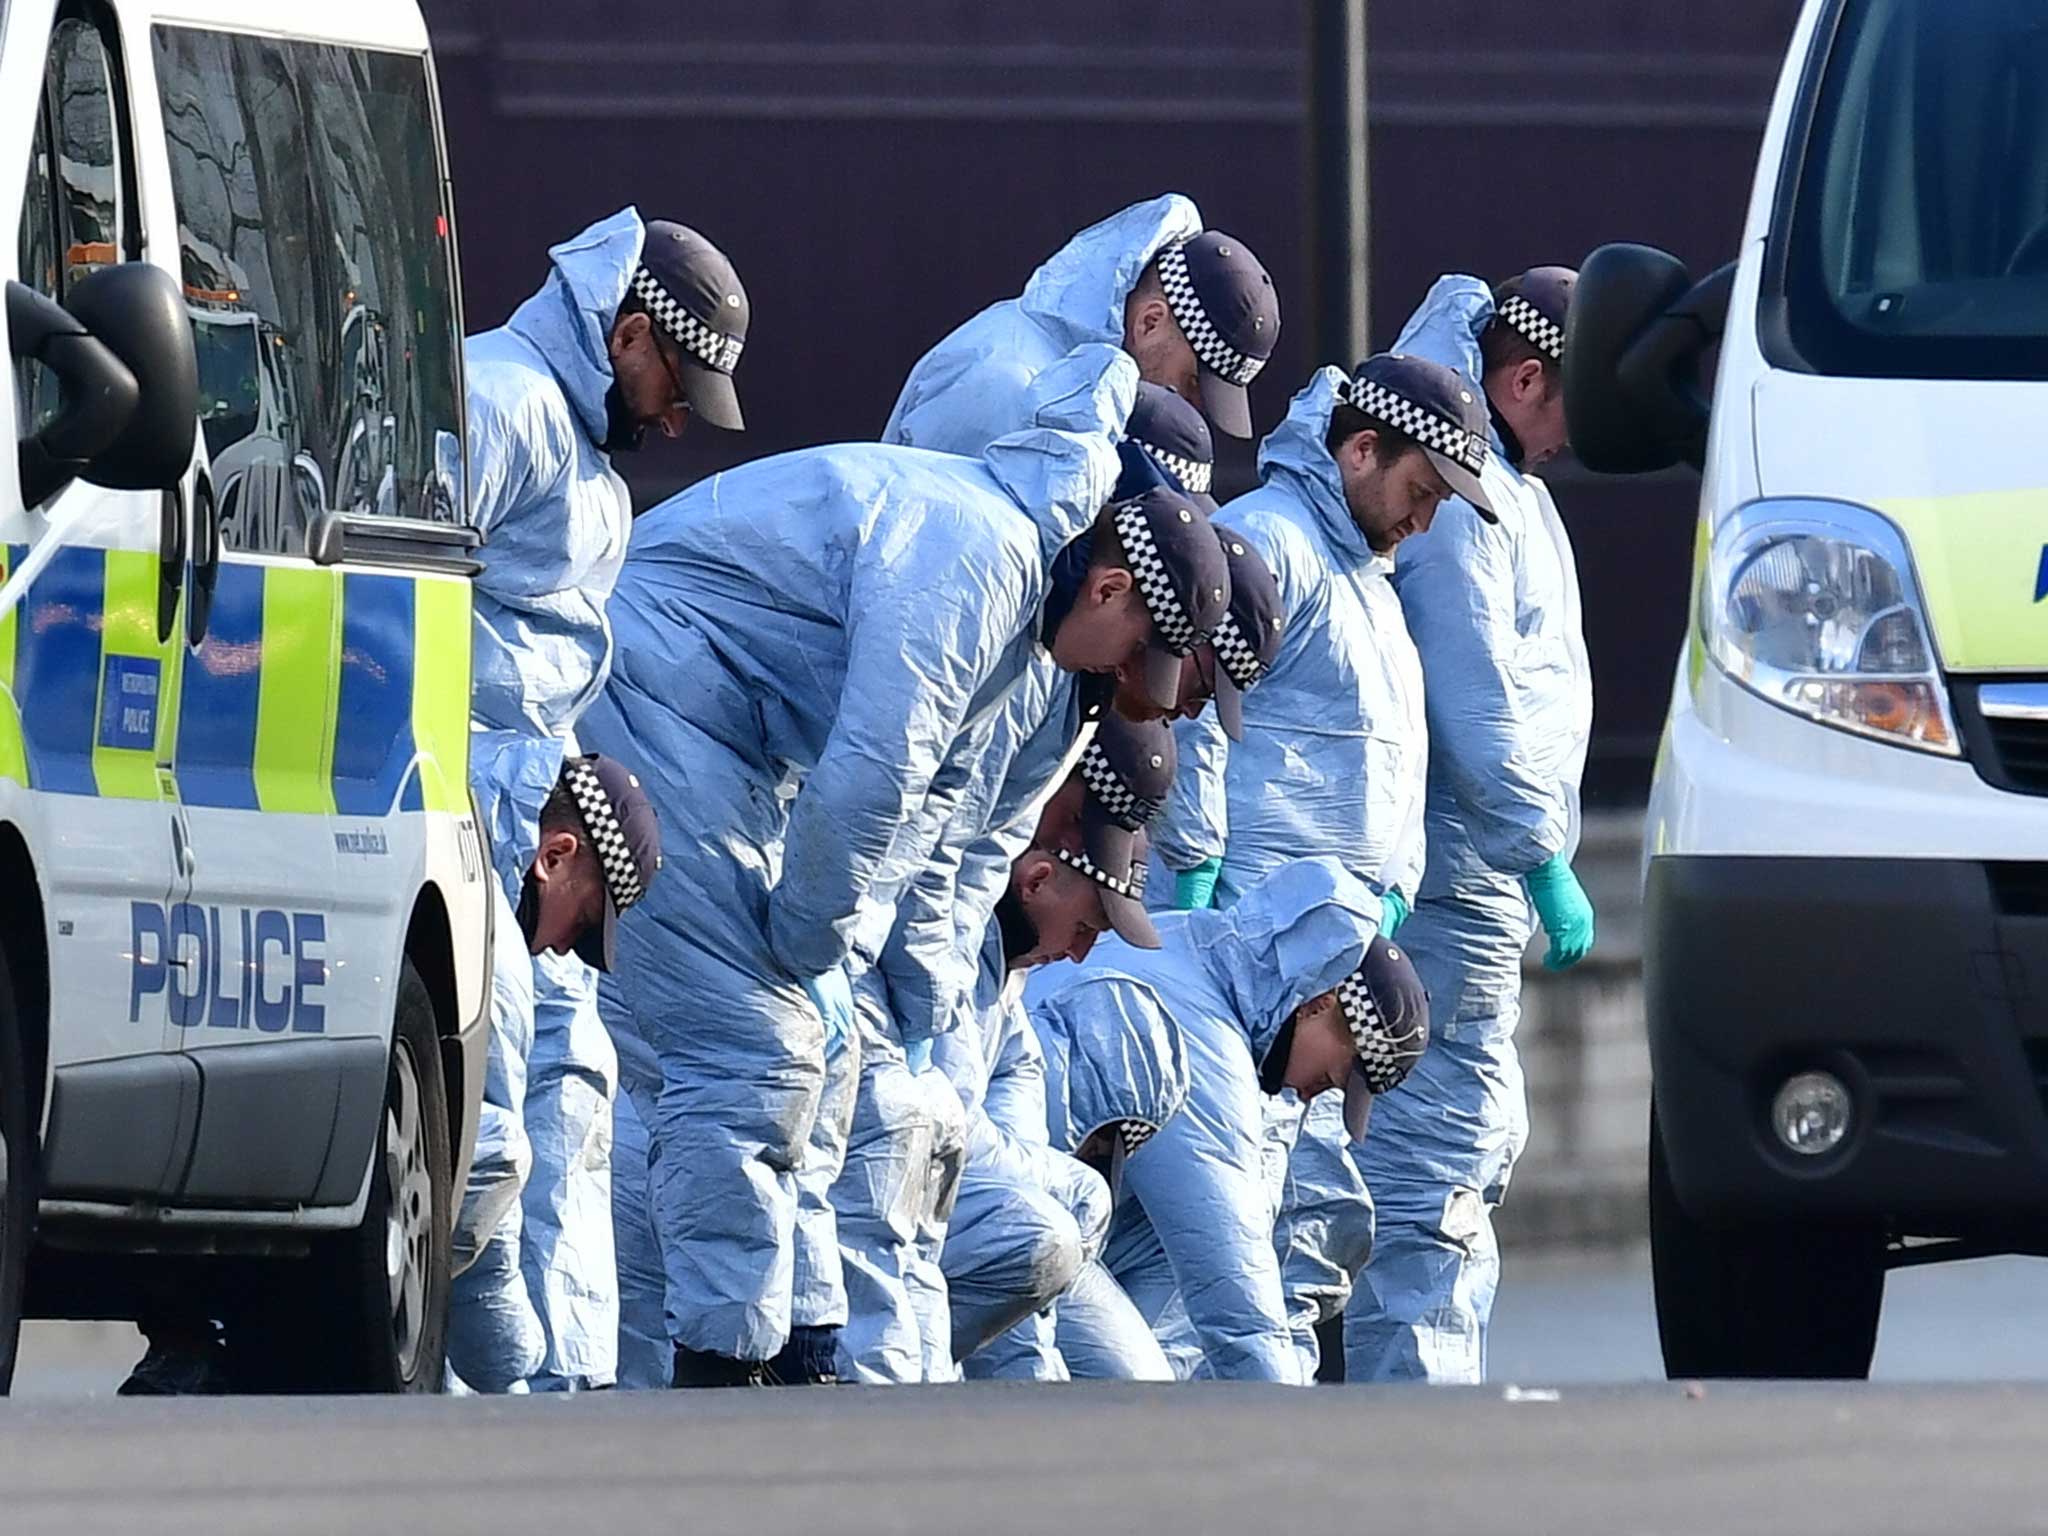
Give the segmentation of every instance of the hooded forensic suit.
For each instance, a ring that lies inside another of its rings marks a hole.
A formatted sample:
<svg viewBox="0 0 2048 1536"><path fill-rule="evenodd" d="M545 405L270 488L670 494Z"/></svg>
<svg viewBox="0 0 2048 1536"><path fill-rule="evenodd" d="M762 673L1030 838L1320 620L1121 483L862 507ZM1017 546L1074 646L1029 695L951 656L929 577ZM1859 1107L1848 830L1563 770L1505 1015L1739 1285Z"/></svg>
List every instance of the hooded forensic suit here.
<svg viewBox="0 0 2048 1536"><path fill-rule="evenodd" d="M815 1127L827 1068L818 979L876 964L900 891L926 862L944 821L932 798L958 792L962 765L979 759L995 717L1039 653L1041 612L1058 552L1093 522L1118 473L1111 434L1128 412L1136 370L1120 352L1094 347L1043 381L1037 425L997 440L976 460L879 445L843 445L782 455L719 474L642 517L610 610L618 644L611 680L582 727L585 744L631 757L655 803L669 810L664 879L619 928L620 965L603 990L607 1022L645 1042L650 1069L627 1077L650 1142L653 1223L663 1251L670 1337L698 1352L757 1362L780 1351L792 1323L799 1172Z"/></svg>
<svg viewBox="0 0 2048 1536"><path fill-rule="evenodd" d="M1483 1380L1485 1331L1500 1263L1491 1220L1527 1136L1526 1099L1513 1034L1519 1018L1522 958L1536 925L1524 877L1577 848L1580 782L1590 737L1593 700L1575 565L1568 536L1546 486L1512 467L1497 432L1485 483L1498 524L1481 519L1459 498L1442 505L1431 529L1403 543L1393 577L1424 670L1431 745L1427 801L1428 859L1419 897L1401 936L1431 993L1436 1036L1410 1080L1380 1104L1357 1158L1379 1207L1376 1246L1345 1317L1347 1379ZM1491 291L1476 278L1441 278L1404 329L1398 347L1456 368L1477 386L1482 382L1478 337L1494 315Z"/></svg>

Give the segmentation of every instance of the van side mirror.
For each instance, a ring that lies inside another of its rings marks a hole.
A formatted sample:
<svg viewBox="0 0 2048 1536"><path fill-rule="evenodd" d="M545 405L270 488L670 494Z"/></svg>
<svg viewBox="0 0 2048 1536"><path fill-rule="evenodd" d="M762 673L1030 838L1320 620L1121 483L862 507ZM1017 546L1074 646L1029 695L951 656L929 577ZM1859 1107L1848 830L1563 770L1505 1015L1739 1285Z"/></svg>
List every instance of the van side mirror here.
<svg viewBox="0 0 2048 1536"><path fill-rule="evenodd" d="M67 308L132 371L141 390L136 410L113 446L95 456L82 477L94 484L117 490L161 490L177 484L191 463L197 429L198 398L196 352L191 323L178 282L160 269L137 261L103 268L79 283L70 296Z"/></svg>
<svg viewBox="0 0 2048 1536"><path fill-rule="evenodd" d="M111 489L162 490L176 484L190 464L196 431L197 390L196 359L190 324L176 283L161 270L141 263L123 263L98 270L76 284L65 307L14 281L5 286L10 350L16 359L34 359L56 374L61 388L58 415L18 446L24 505L39 506L76 477Z"/></svg>
<svg viewBox="0 0 2048 1536"><path fill-rule="evenodd" d="M1589 469L1610 474L1643 473L1681 462L1702 467L1712 400L1697 380L1702 357L1722 336L1735 267L1731 262L1695 284L1683 263L1666 252L1642 245L1610 244L1594 251L1581 267L1568 315L1563 361L1565 408L1574 453Z"/></svg>
<svg viewBox="0 0 2048 1536"><path fill-rule="evenodd" d="M60 384L60 405L56 416L19 442L18 457L23 506L39 506L81 473L94 457L112 446L133 417L141 389L131 370L61 305L19 282L6 283L5 303L10 352L17 362L33 360L53 372Z"/></svg>

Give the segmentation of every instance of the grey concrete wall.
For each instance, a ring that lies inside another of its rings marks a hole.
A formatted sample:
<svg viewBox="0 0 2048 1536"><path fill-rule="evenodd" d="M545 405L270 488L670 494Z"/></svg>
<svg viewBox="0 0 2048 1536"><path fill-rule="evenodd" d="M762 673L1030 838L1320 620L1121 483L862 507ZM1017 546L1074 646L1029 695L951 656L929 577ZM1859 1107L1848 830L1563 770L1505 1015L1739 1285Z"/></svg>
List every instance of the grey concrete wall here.
<svg viewBox="0 0 2048 1536"><path fill-rule="evenodd" d="M1527 1082L1532 1134L1497 1222L1502 1244L1512 1253L1559 1248L1620 1246L1640 1241L1647 1233L1644 1201L1649 1080L1641 986L1640 813L1589 817L1575 867L1597 909L1598 931L1594 952L1574 970L1558 976L1540 968L1541 935L1526 961L1523 1020L1518 1035Z"/></svg>

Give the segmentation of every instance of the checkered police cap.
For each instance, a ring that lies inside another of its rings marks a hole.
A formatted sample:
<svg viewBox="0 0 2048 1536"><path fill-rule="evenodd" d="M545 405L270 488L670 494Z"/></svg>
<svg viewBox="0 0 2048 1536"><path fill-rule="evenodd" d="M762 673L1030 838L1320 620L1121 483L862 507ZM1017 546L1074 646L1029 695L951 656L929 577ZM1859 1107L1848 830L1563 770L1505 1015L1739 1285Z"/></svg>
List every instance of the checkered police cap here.
<svg viewBox="0 0 2048 1536"><path fill-rule="evenodd" d="M1139 862L1132 865L1127 878L1119 878L1095 864L1085 851L1072 852L1062 848L1054 851L1060 861L1109 890L1134 901L1142 901L1147 887L1149 868L1147 863Z"/></svg>
<svg viewBox="0 0 2048 1536"><path fill-rule="evenodd" d="M1192 495L1205 495L1210 492L1214 465L1181 455L1140 440L1134 439L1145 454L1169 473L1185 493Z"/></svg>
<svg viewBox="0 0 2048 1536"><path fill-rule="evenodd" d="M1125 562L1138 586L1162 643L1175 654L1185 656L1191 652L1201 637L1182 602L1152 534L1142 503L1136 499L1119 504L1114 511L1113 523L1125 555Z"/></svg>
<svg viewBox="0 0 2048 1536"><path fill-rule="evenodd" d="M1519 293L1502 300L1496 316L1552 362L1561 362L1564 339L1564 327L1549 318Z"/></svg>
<svg viewBox="0 0 2048 1536"><path fill-rule="evenodd" d="M1362 966L1339 983L1337 994L1339 1006L1350 1032L1363 1077L1374 1094L1387 1092L1398 1086L1413 1065L1427 1037L1426 1026L1411 1023L1397 1035L1390 1030ZM1390 957L1399 959L1398 951L1389 950Z"/></svg>
<svg viewBox="0 0 2048 1536"><path fill-rule="evenodd" d="M1079 767L1086 791L1115 824L1130 832L1141 831L1162 812L1161 801L1138 794L1111 760L1098 736L1091 739L1082 756Z"/></svg>
<svg viewBox="0 0 2048 1536"><path fill-rule="evenodd" d="M673 298L647 267L639 266L630 280L630 289L665 332L693 358L719 373L730 375L736 369L744 344L742 338L721 332L704 323Z"/></svg>
<svg viewBox="0 0 2048 1536"><path fill-rule="evenodd" d="M1196 291L1181 244L1174 244L1161 249L1155 261L1167 305L1199 361L1222 379L1239 386L1249 385L1263 368L1265 359L1249 357L1229 344L1209 318Z"/></svg>
<svg viewBox="0 0 2048 1536"><path fill-rule="evenodd" d="M566 762L563 775L576 802L590 842L597 856L614 908L622 914L640 900L644 890L641 875L613 805L594 768L585 760L577 757Z"/></svg>
<svg viewBox="0 0 2048 1536"><path fill-rule="evenodd" d="M1226 610L1209 637L1217 660L1240 690L1250 690L1267 670L1255 647L1245 636L1234 615Z"/></svg>
<svg viewBox="0 0 2048 1536"><path fill-rule="evenodd" d="M1487 448L1483 435L1468 431L1462 424L1425 407L1369 378L1349 378L1341 393L1344 403L1418 441L1424 447L1441 454L1476 476L1484 471Z"/></svg>

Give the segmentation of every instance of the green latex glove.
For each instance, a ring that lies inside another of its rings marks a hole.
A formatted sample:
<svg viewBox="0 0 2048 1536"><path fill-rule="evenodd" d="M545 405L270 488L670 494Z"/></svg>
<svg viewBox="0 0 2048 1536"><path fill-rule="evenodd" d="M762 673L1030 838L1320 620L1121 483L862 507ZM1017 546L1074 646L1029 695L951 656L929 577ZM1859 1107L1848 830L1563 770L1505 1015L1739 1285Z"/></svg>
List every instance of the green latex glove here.
<svg viewBox="0 0 2048 1536"><path fill-rule="evenodd" d="M1382 896L1382 914L1379 930L1380 936L1391 939L1410 916L1411 909L1407 900L1397 888L1390 888Z"/></svg>
<svg viewBox="0 0 2048 1536"><path fill-rule="evenodd" d="M1524 877L1529 896L1536 907L1543 928L1551 942L1543 961L1545 968L1559 972L1581 961L1593 946L1595 934L1595 911L1566 859L1560 853Z"/></svg>
<svg viewBox="0 0 2048 1536"><path fill-rule="evenodd" d="M1175 880L1174 906L1179 910L1206 909L1212 906L1221 865L1221 857L1213 857L1188 870L1177 872Z"/></svg>

